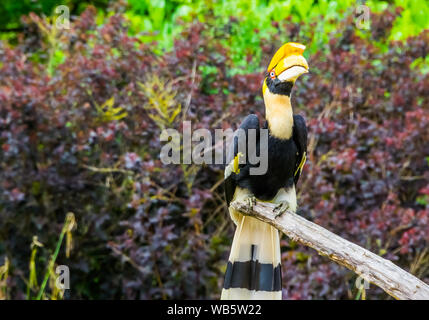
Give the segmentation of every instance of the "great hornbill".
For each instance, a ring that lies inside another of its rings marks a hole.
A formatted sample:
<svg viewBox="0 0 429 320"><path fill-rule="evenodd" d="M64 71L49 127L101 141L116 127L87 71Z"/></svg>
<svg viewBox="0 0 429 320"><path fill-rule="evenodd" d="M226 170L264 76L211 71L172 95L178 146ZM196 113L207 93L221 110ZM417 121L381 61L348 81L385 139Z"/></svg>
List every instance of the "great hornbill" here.
<svg viewBox="0 0 429 320"><path fill-rule="evenodd" d="M238 161L242 153L238 151L238 136L235 134L227 160L229 164L225 169L225 194L228 207L233 200L244 200L252 207L256 200L275 203L277 213L282 214L287 210L296 211L297 204L295 188L306 159L307 143L307 130L303 116L293 114L290 98L293 86L297 78L308 71L308 64L303 55L305 45L290 42L283 45L274 55L268 67L262 90L264 99L266 120L263 128L268 129L268 142L258 139L257 148L250 150L247 146L246 153L258 152L259 148L268 148L268 167L264 175L252 175L249 169L253 166L247 160L240 164ZM236 229L227 266L221 299L282 299L280 240L278 230L266 223L249 216L245 216L229 207L230 216L236 225ZM251 129L260 130L258 117L254 114L249 114L240 125L241 130L247 133Z"/></svg>

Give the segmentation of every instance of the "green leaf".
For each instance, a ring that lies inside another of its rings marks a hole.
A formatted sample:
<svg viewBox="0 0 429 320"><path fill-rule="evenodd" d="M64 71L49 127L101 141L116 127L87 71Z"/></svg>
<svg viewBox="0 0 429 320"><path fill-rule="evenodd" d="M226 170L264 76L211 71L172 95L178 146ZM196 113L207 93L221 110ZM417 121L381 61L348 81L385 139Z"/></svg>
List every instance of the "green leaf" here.
<svg viewBox="0 0 429 320"><path fill-rule="evenodd" d="M115 99L113 96L105 102L101 107L101 109L103 109L107 107L108 108L112 108L114 104L115 100Z"/></svg>

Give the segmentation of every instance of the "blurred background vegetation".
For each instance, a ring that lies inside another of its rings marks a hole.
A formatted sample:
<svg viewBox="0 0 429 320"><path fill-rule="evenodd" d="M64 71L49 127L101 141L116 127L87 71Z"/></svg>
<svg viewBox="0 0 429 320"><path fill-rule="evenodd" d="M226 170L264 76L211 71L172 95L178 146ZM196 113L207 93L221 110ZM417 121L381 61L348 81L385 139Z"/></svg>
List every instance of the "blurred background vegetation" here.
<svg viewBox="0 0 429 320"><path fill-rule="evenodd" d="M310 133L310 154L299 187L300 214L344 237L391 260L429 283L429 182L429 63L429 3L414 0L398 1L290 1L268 0L194 1L140 0L116 1L42 0L4 1L0 3L0 293L0 299L62 298L64 293L55 287L55 265L64 264L70 267L71 290L66 291L66 297L90 299L185 299L218 298L234 229L223 200L222 167L189 165L165 166L159 161L160 130L167 127L182 129L182 120L191 120L195 128L235 128L251 110L263 116L261 85L267 63L277 48L287 41L306 43L311 75L299 81L293 100L295 112L305 115ZM355 299L363 296L354 286L355 274L284 238L282 242L284 299ZM70 7L71 29L58 30L55 26L57 5ZM359 5L366 5L370 10L369 29L358 29ZM387 299L387 295L372 286L365 295L368 299Z"/></svg>
<svg viewBox="0 0 429 320"><path fill-rule="evenodd" d="M229 26L229 37L221 42L232 49L231 57L234 62L235 68L230 72L238 72L245 73L258 71L261 54L260 48L261 42L277 31L272 22L289 21L296 23L303 23L304 33L308 33L310 28L309 22L315 23L311 27L316 31L307 48L309 54L313 53L328 42L331 34L337 29L338 22L346 15L357 11L356 1L352 0L338 1L323 0L319 1L245 0L227 0L223 1L197 0L127 0L128 6L124 11L124 15L130 23L128 33L145 42L157 41L157 47L152 50L160 54L165 50L172 50L175 37L179 37L185 26L177 23L179 19L186 22L198 21L219 26ZM52 0L36 1L32 0L16 1L5 0L0 5L0 13L3 18L0 24L0 31L12 30L10 36L16 36L15 32L23 27L20 19L22 15L32 12L49 16L55 14L54 9L61 4L69 7L72 15L78 15L89 5L97 6L97 23L101 25L106 18L115 14L115 10L107 10L109 0L95 0L91 1L71 0ZM429 27L429 3L415 0L397 1L366 1L361 3L369 7L372 13L382 12L389 6L400 6L405 9L395 21L388 40L403 40L416 35ZM238 19L240 23L236 25L229 25L231 17ZM252 58L251 64L245 59L249 54ZM211 16L215 17L213 21L209 21Z"/></svg>

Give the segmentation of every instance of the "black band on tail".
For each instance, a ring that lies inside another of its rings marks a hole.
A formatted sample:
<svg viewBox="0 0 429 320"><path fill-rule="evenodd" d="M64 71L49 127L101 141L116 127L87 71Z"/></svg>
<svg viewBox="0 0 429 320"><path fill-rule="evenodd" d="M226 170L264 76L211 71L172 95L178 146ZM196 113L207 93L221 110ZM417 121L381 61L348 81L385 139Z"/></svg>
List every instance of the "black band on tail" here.
<svg viewBox="0 0 429 320"><path fill-rule="evenodd" d="M224 289L235 288L240 288L259 291L281 291L282 287L281 267L279 263L276 267L269 263L265 264L261 263L257 261L235 262L234 263L228 262L225 276Z"/></svg>

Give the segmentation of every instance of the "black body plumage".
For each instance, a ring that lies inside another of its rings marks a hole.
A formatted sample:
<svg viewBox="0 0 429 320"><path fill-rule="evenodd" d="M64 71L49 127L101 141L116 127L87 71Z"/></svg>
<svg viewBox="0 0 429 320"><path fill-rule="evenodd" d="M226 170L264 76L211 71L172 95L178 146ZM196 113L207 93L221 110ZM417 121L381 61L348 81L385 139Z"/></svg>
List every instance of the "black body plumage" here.
<svg viewBox="0 0 429 320"><path fill-rule="evenodd" d="M294 120L293 133L290 139L280 139L269 134L268 139L268 168L266 173L262 175L250 175L249 171L252 166L255 167L259 164L253 165L246 158L246 163L239 166L240 170L238 174L233 173L225 179L225 193L228 206L233 197L236 186L250 190L254 196L258 199L266 201L273 199L279 190L283 187L287 189L298 182L300 171L295 176L295 173L306 151L307 139L307 131L304 119L299 115L295 115ZM254 129L259 130L259 121L256 115L252 114L247 116L240 127L246 132L250 129ZM234 157L237 153L238 137L235 137L234 146ZM260 153L260 140L257 141L256 151L259 156ZM264 129L268 129L267 121L264 126Z"/></svg>
<svg viewBox="0 0 429 320"><path fill-rule="evenodd" d="M253 165L244 165L240 168L240 172L236 177L236 182L238 186L251 191L254 196L258 199L266 201L273 199L280 188L292 186L293 182L294 166L296 162L296 154L297 148L293 139L283 140L277 138L269 135L268 140L268 165L267 172L263 175L250 175L249 170Z"/></svg>

